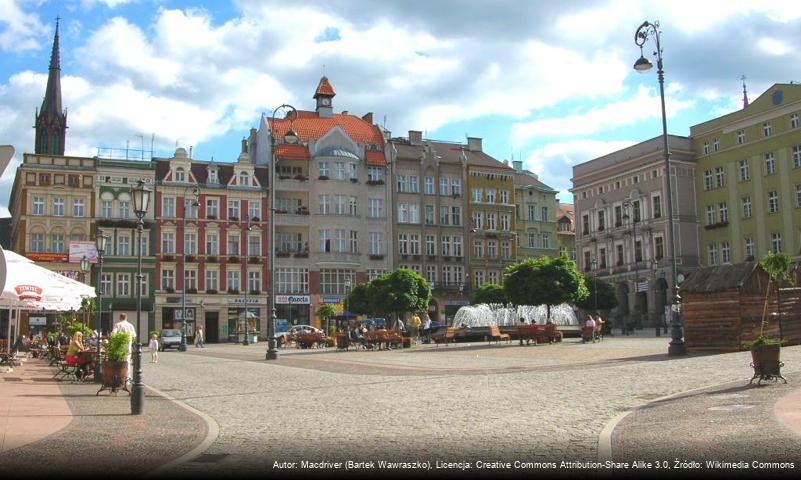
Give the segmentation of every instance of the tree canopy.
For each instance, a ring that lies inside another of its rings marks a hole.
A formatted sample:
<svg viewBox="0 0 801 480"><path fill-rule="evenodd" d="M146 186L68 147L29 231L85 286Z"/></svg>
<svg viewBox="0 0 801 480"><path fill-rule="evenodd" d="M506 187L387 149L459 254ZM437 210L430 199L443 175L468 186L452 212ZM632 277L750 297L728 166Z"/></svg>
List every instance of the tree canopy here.
<svg viewBox="0 0 801 480"><path fill-rule="evenodd" d="M613 285L601 279L594 277L585 277L585 282L588 292L588 296L576 303L577 306L585 310L610 310L618 306L618 299Z"/></svg>
<svg viewBox="0 0 801 480"><path fill-rule="evenodd" d="M392 272L384 274L369 282L356 285L348 296L347 303L348 312L371 315L381 314L386 315L395 314L399 316L406 312L421 311L426 311L431 298L431 289L428 281L413 271L406 269L397 269Z"/></svg>
<svg viewBox="0 0 801 480"><path fill-rule="evenodd" d="M503 286L498 284L492 284L488 283L483 285L475 291L473 298L473 304L479 304L483 303L488 304L505 304L509 302Z"/></svg>
<svg viewBox="0 0 801 480"><path fill-rule="evenodd" d="M351 313L367 315L373 315L375 311L372 300L373 296L370 294L371 288L371 282L356 284L350 292L346 301L346 308Z"/></svg>
<svg viewBox="0 0 801 480"><path fill-rule="evenodd" d="M504 289L510 302L516 305L557 305L563 303L577 303L586 298L589 293L582 275L573 261L564 256L553 258L545 256L535 259L526 259L507 267L504 282Z"/></svg>

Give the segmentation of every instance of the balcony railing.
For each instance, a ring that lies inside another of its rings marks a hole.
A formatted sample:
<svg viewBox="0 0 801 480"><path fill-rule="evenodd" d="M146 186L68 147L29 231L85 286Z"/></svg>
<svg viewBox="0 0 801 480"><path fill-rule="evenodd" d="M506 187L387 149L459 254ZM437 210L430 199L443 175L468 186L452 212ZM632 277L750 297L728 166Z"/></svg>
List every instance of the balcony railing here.
<svg viewBox="0 0 801 480"><path fill-rule="evenodd" d="M341 252L318 252L317 254L319 261L326 262L338 262L359 263L361 260L361 254L357 253Z"/></svg>

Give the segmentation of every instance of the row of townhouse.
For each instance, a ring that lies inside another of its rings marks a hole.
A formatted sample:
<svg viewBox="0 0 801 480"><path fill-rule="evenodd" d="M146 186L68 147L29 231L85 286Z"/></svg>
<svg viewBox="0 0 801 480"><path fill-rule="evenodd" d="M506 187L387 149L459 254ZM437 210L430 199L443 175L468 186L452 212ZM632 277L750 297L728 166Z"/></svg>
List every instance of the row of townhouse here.
<svg viewBox="0 0 801 480"><path fill-rule="evenodd" d="M801 84L775 84L750 104L744 96L744 109L692 126L689 137L669 135L676 257L678 279L672 279L673 252L669 252L666 213L666 184L663 142L661 136L575 166L573 170L573 190L577 220L576 243L580 267L589 275L598 276L616 285L620 305L613 314L620 320L632 315L638 320L660 323L674 285L699 267L758 260L769 252L786 252L798 261L801 250Z"/></svg>
<svg viewBox="0 0 801 480"><path fill-rule="evenodd" d="M435 295L429 308L432 319L451 319L476 288L487 282L501 283L504 268L522 257L573 253L572 209L561 210L554 191L516 161L513 168L483 152L481 138L469 138L466 144L425 140L420 132L412 130L407 138L394 138L375 124L370 113L361 117L333 111L334 88L324 76L312 96L317 104L313 111L293 110L281 117L262 116L258 129L251 129L235 162L200 161L180 147L170 156L138 160L64 155L66 116L61 110L58 60L51 60L51 78L41 111L37 115L37 140L34 154L25 154L15 179L10 202L13 223L11 248L53 269L97 286L102 297L102 327L106 331L122 311L135 318L137 260L141 251L143 263L143 334L153 329L186 327L191 337L197 324L205 325L208 342L239 339L247 318L248 330L266 333L273 300L280 325L319 324L316 311L323 304L332 304L345 316L344 301L352 286L401 266L416 271L430 281ZM109 238L101 266L84 273L69 255L70 242L93 240L101 233ZM142 241L139 245L130 189L141 180L155 192L145 217ZM286 144L281 136L291 128L298 141ZM274 249L275 264L270 266L270 248Z"/></svg>

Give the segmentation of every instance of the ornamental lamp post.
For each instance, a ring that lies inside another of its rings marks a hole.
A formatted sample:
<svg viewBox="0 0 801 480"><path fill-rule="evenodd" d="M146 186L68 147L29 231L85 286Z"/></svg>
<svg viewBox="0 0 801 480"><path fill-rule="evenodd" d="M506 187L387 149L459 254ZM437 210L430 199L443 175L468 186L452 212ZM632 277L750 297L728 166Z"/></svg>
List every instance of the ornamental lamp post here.
<svg viewBox="0 0 801 480"><path fill-rule="evenodd" d="M191 187L193 197L192 202L188 204L184 196L184 209L182 219L183 237L184 237L182 253L182 273L183 277L182 292L182 318L181 341L179 347L179 351L187 351L186 324L187 324L186 303L186 293L187 287L186 282L187 278L186 273L186 230L187 206L195 208L199 207L199 199L200 191L198 186ZM190 186L183 190L185 195ZM197 238L194 245L197 249ZM197 218L197 215L193 215L193 218Z"/></svg>
<svg viewBox="0 0 801 480"><path fill-rule="evenodd" d="M268 349L266 355L266 360L278 360L279 353L277 348L276 329L277 314L276 309L276 286L275 247L274 243L276 235L275 230L275 207L277 184L277 143L275 135L275 125L276 113L282 109L288 112L285 118L290 118L290 127L283 136L284 143L292 145L298 143L299 137L292 127L293 120L297 115L296 108L286 103L273 110L272 119L270 126L271 162L270 179L270 226L268 242L269 254L270 281L271 285L270 290L271 316L268 328Z"/></svg>
<svg viewBox="0 0 801 480"><path fill-rule="evenodd" d="M96 355L94 383L103 383L102 374L101 349L102 327L102 297L103 293L102 282L102 275L103 257L109 237L100 231L96 237L96 242L99 270L98 278L96 284L97 305L96 318L96 329L98 333L96 349Z"/></svg>
<svg viewBox="0 0 801 480"><path fill-rule="evenodd" d="M653 53L657 60L657 70L661 103L662 129L665 169L668 227L668 250L671 256L671 264L673 287L674 294L672 299L671 332L672 339L669 345L668 354L672 356L686 355L686 349L683 337L683 329L680 314L680 307L681 299L679 292L677 265L677 253L675 249L674 227L670 161L670 154L668 143L664 90L664 76L662 50L660 39L659 21L652 23L645 21L640 25L635 34L634 41L641 51L641 56L633 65L634 69L640 73L648 72L654 65L643 56L643 47L650 36L655 40L656 49Z"/></svg>
<svg viewBox="0 0 801 480"><path fill-rule="evenodd" d="M90 268L90 265L88 257L84 255L81 260L80 263L80 269L83 274L83 277L84 283L87 283L87 274Z"/></svg>
<svg viewBox="0 0 801 480"><path fill-rule="evenodd" d="M597 269L598 262L597 262L596 258L592 258L591 263L591 267L593 271L594 279L593 285L594 295L594 304L595 314L598 314L597 299L598 276Z"/></svg>
<svg viewBox="0 0 801 480"><path fill-rule="evenodd" d="M143 181L139 180L136 187L132 189L134 204L134 209L137 219L138 247L137 252L137 335L141 334L141 310L143 274L142 273L142 237L144 226L144 218L148 209L152 191L145 186ZM137 339L133 356L134 364L134 373L132 390L131 395L131 414L138 415L143 413L145 400L144 385L142 381L141 356L142 350L141 339Z"/></svg>
<svg viewBox="0 0 801 480"><path fill-rule="evenodd" d="M245 261L244 268L245 272L244 285L244 302L245 306L244 319L244 331L243 346L249 346L250 344L248 337L248 322L249 318L248 297L248 292L250 287L248 265ZM252 226L248 224L246 231L248 232L252 231ZM248 223L249 221L249 215L248 217ZM248 235L246 233L246 238Z"/></svg>

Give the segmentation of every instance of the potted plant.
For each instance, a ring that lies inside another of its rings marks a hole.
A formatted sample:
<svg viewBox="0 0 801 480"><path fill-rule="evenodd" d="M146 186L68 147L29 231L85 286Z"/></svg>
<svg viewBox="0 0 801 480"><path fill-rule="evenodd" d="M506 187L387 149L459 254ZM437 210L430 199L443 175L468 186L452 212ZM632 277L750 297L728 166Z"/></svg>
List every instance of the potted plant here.
<svg viewBox="0 0 801 480"><path fill-rule="evenodd" d="M132 340L131 334L127 332L117 332L111 334L105 348L106 356L102 366L103 376L103 388L111 388L113 394L118 387L124 387L127 381L129 367L127 359L130 351L130 347Z"/></svg>
<svg viewBox="0 0 801 480"><path fill-rule="evenodd" d="M780 357L781 340L765 335L764 329L768 322L768 317L767 313L772 284L776 288L777 306L779 305L779 287L782 281L786 280L792 283L790 273L792 265L792 259L787 253L779 252L767 254L760 263L769 276L759 334L751 344L752 364L755 373L750 382L759 377L759 382L763 380L781 378L786 382L780 371L782 364ZM776 313L777 318L780 313Z"/></svg>

